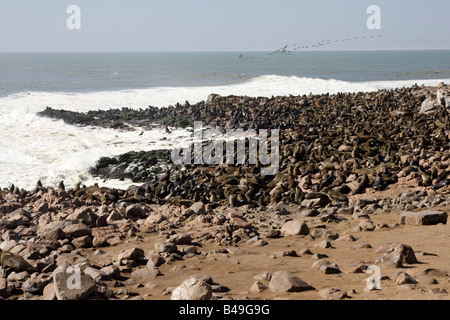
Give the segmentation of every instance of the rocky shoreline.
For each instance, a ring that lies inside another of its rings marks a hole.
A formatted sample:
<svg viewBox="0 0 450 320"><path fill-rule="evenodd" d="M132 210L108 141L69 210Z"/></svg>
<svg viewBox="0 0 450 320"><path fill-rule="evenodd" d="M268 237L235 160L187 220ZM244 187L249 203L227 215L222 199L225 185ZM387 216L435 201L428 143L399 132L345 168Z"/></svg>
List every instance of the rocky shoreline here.
<svg viewBox="0 0 450 320"><path fill-rule="evenodd" d="M445 268L448 253L442 242L448 235L446 228L450 196L448 179L450 126L447 100L441 95L450 88L441 83L437 88L415 87L366 93L264 98L210 96L208 100L195 105L186 104L165 108L133 111L127 109L92 112L84 114L48 109L40 115L75 124L130 130L138 126L143 131L155 124L188 127L188 119L203 120L204 124L214 128L281 129L280 168L276 176L260 176L261 164L236 166L172 165L169 150L131 153L100 159L90 174L105 179L130 179L136 184L125 190L78 185L67 190L63 182L56 188L37 185L35 190L24 190L13 186L0 192L0 299L40 300L105 299L191 299L195 300L260 299L401 299L406 296L447 299L449 273ZM367 271L373 264L382 268L381 290L366 290ZM77 288L68 288L68 280L79 279Z"/></svg>

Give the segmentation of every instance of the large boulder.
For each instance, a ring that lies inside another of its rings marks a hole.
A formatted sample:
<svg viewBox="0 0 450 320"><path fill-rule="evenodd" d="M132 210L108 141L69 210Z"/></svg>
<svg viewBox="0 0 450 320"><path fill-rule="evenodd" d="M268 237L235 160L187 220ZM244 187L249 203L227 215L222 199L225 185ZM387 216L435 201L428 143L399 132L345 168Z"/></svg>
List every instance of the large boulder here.
<svg viewBox="0 0 450 320"><path fill-rule="evenodd" d="M435 225L440 223L447 224L448 215L446 212L440 211L423 211L421 212L403 212L400 217L400 224L407 225Z"/></svg>
<svg viewBox="0 0 450 320"><path fill-rule="evenodd" d="M84 300L88 298L93 296L97 291L95 280L90 276L85 274L79 273L73 272L75 273L63 272L55 273L53 279L55 295L58 300Z"/></svg>
<svg viewBox="0 0 450 320"><path fill-rule="evenodd" d="M298 220L292 220L294 221L289 221L283 224L281 228L281 234L285 236L307 235L308 235L310 231L310 230L308 226L305 222Z"/></svg>
<svg viewBox="0 0 450 320"><path fill-rule="evenodd" d="M213 291L210 285L204 281L195 277L189 277L178 287L172 292L171 300L211 300Z"/></svg>

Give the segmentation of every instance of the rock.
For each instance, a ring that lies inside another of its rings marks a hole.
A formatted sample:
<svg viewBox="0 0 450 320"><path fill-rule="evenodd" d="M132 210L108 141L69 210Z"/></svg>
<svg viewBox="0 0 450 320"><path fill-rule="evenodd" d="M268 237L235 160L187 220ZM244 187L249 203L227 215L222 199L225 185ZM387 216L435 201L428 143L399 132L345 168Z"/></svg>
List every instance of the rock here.
<svg viewBox="0 0 450 320"><path fill-rule="evenodd" d="M11 290L9 290L8 283L7 279L2 277L0 277L0 298L8 298L11 293Z"/></svg>
<svg viewBox="0 0 450 320"><path fill-rule="evenodd" d="M432 288L434 289L430 289L429 292L432 294L448 294L447 290L444 288Z"/></svg>
<svg viewBox="0 0 450 320"><path fill-rule="evenodd" d="M272 277L272 275L271 274L267 272L262 272L264 273L259 274L254 277L255 280L264 281L270 281Z"/></svg>
<svg viewBox="0 0 450 320"><path fill-rule="evenodd" d="M109 276L107 274L100 270L92 267L87 267L83 270L85 274L90 276L96 281L106 280L110 280Z"/></svg>
<svg viewBox="0 0 450 320"><path fill-rule="evenodd" d="M192 210L193 214L198 215L206 215L207 211L206 210L205 204L204 206L203 202L197 202L193 204L191 205L193 206L189 207L189 210Z"/></svg>
<svg viewBox="0 0 450 320"><path fill-rule="evenodd" d="M319 291L319 295L323 298L329 300L344 300L342 299L348 298L347 292L345 291L341 291L340 289L332 288L326 288Z"/></svg>
<svg viewBox="0 0 450 320"><path fill-rule="evenodd" d="M57 241L65 238L66 236L65 232L60 228L55 228L44 233L41 237L41 239L46 240L52 242L57 242Z"/></svg>
<svg viewBox="0 0 450 320"><path fill-rule="evenodd" d="M348 235L344 236L338 239L338 241L346 241L353 242L357 241L357 237L356 239L353 235Z"/></svg>
<svg viewBox="0 0 450 320"><path fill-rule="evenodd" d="M59 272L53 275L55 293L57 300L84 300L92 296L96 293L97 289L94 279L90 276L79 272L70 273L66 272Z"/></svg>
<svg viewBox="0 0 450 320"><path fill-rule="evenodd" d="M156 252L151 252L144 258L148 260L147 265L147 267L153 268L154 267L158 267L164 264L165 262L164 258L158 253Z"/></svg>
<svg viewBox="0 0 450 320"><path fill-rule="evenodd" d="M229 214L229 217L232 224L233 225L239 228L247 229L251 229L252 227L252 223L248 222L243 216L237 213L233 212Z"/></svg>
<svg viewBox="0 0 450 320"><path fill-rule="evenodd" d="M416 264L419 263L416 257L413 249L409 245L403 244L396 242L390 242L392 243L387 243L380 247L377 251L377 252L384 253L401 253L402 257L402 263L412 264Z"/></svg>
<svg viewBox="0 0 450 320"><path fill-rule="evenodd" d="M94 227L97 217L93 212L91 208L87 206L82 206L84 207L77 208L74 212L74 213L70 215L70 220L81 220L83 224L84 224L90 227Z"/></svg>
<svg viewBox="0 0 450 320"><path fill-rule="evenodd" d="M198 253L197 250L198 249L194 246L187 246L182 249L183 253L188 254L194 254L194 255Z"/></svg>
<svg viewBox="0 0 450 320"><path fill-rule="evenodd" d="M284 271L276 271L272 276L269 286L270 290L275 293L280 292L301 292L310 290L314 290L316 289L304 281L300 278L291 273Z"/></svg>
<svg viewBox="0 0 450 320"><path fill-rule="evenodd" d="M51 282L44 287L43 292L42 300L48 301L57 300L56 295L54 288L54 284L55 283Z"/></svg>
<svg viewBox="0 0 450 320"><path fill-rule="evenodd" d="M136 204L132 204L132 205L127 206L125 211L126 213L126 217L131 219L134 221L146 218L147 216L145 209L141 207L142 206Z"/></svg>
<svg viewBox="0 0 450 320"><path fill-rule="evenodd" d="M26 271L31 273L36 271L38 270L25 260L22 256L6 252L1 252L0 261L0 265L6 267L8 267L17 272L19 272Z"/></svg>
<svg viewBox="0 0 450 320"><path fill-rule="evenodd" d="M157 253L174 253L178 251L178 250L177 246L173 243L169 242L156 242L154 246Z"/></svg>
<svg viewBox="0 0 450 320"><path fill-rule="evenodd" d="M30 224L31 214L27 211L22 208L16 210L9 214L9 217L2 223L5 228L9 229L13 229L19 226L26 226Z"/></svg>
<svg viewBox="0 0 450 320"><path fill-rule="evenodd" d="M404 258L402 254L398 252L390 252L392 253L387 253L381 257L376 260L375 265L379 265L390 266L397 268L399 268L403 267L403 262Z"/></svg>
<svg viewBox="0 0 450 320"><path fill-rule="evenodd" d="M304 222L299 220L295 220L293 221L289 221L283 224L281 228L281 234L285 236L287 236L308 235L310 231L308 225Z"/></svg>
<svg viewBox="0 0 450 320"><path fill-rule="evenodd" d="M177 245L190 245L192 241L192 237L188 234L184 233L182 234L176 234L172 236L169 238L169 242L174 244Z"/></svg>
<svg viewBox="0 0 450 320"><path fill-rule="evenodd" d="M144 268L140 268L132 272L131 275L132 277L142 279L154 279L158 276L161 275L160 271L156 268L146 267Z"/></svg>
<svg viewBox="0 0 450 320"><path fill-rule="evenodd" d="M194 301L207 300L211 300L213 291L210 285L205 282L205 281L198 279L194 277L189 277L178 287L174 289L171 296L171 300L189 300Z"/></svg>
<svg viewBox="0 0 450 320"><path fill-rule="evenodd" d="M268 289L268 287L262 283L258 281L253 283L250 289L250 292L256 293L260 293Z"/></svg>
<svg viewBox="0 0 450 320"><path fill-rule="evenodd" d="M119 267L112 265L111 265L100 269L101 272L106 275L106 277L110 279L119 280L121 277L121 275Z"/></svg>
<svg viewBox="0 0 450 320"><path fill-rule="evenodd" d="M361 219L361 220L358 226L360 227L362 231L374 231L376 227L370 219Z"/></svg>
<svg viewBox="0 0 450 320"><path fill-rule="evenodd" d="M406 272L402 272L398 277L395 282L399 285L408 284L417 284L418 282L408 274Z"/></svg>
<svg viewBox="0 0 450 320"><path fill-rule="evenodd" d="M420 275L427 275L435 277L445 277L445 278L449 276L448 272L444 270L435 269L429 268L431 269L427 269L421 272Z"/></svg>
<svg viewBox="0 0 450 320"><path fill-rule="evenodd" d="M203 281L208 284L211 285L214 283L212 277L208 274L195 274L197 275L192 275L191 278L195 278L195 279Z"/></svg>
<svg viewBox="0 0 450 320"><path fill-rule="evenodd" d="M368 266L364 264L358 264L360 265L355 265L345 268L344 271L346 273L358 273L358 274L362 273L366 273Z"/></svg>
<svg viewBox="0 0 450 320"><path fill-rule="evenodd" d="M435 225L440 223L447 224L448 215L446 212L438 211L423 211L421 212L403 212L400 217L400 224L405 225Z"/></svg>
<svg viewBox="0 0 450 320"><path fill-rule="evenodd" d="M300 255L313 255L313 254L310 249L306 248L304 248L298 251L299 256Z"/></svg>
<svg viewBox="0 0 450 320"><path fill-rule="evenodd" d="M330 248L334 248L329 240L324 240L314 245L314 247L325 248L323 249Z"/></svg>
<svg viewBox="0 0 450 320"><path fill-rule="evenodd" d="M141 249L136 247L130 249L124 250L119 254L115 257L114 257L113 261L115 261L119 262L123 260L131 260L135 261L144 258L144 250Z"/></svg>
<svg viewBox="0 0 450 320"><path fill-rule="evenodd" d="M27 280L23 283L22 287L25 292L28 292L34 295L41 295L43 292L44 287L51 281L41 281L43 280L38 278L34 277L36 278L31 278Z"/></svg>
<svg viewBox="0 0 450 320"><path fill-rule="evenodd" d="M91 236L86 235L86 236L79 237L72 240L72 245L76 248L89 248L93 246L93 240Z"/></svg>
<svg viewBox="0 0 450 320"><path fill-rule="evenodd" d="M340 274L341 272L341 271L337 265L333 264L334 265L329 264L325 264L321 266L320 267L320 271L325 274Z"/></svg>
<svg viewBox="0 0 450 320"><path fill-rule="evenodd" d="M429 275L419 275L419 277L417 277L417 281L421 284L428 285L434 285L439 283L435 278Z"/></svg>
<svg viewBox="0 0 450 320"><path fill-rule="evenodd" d="M276 239L280 237L281 233L281 231L276 229L271 229L266 232L265 237L269 239Z"/></svg>
<svg viewBox="0 0 450 320"><path fill-rule="evenodd" d="M66 235L70 237L75 238L86 236L91 236L92 238L92 231L87 225L83 224L71 224L67 226L63 228L63 230Z"/></svg>

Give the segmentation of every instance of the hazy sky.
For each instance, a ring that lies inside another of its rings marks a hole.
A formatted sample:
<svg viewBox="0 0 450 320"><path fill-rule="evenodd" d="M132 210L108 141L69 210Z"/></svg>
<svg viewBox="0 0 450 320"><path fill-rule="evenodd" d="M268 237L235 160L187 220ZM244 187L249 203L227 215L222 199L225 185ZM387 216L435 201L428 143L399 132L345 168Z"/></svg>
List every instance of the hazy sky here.
<svg viewBox="0 0 450 320"><path fill-rule="evenodd" d="M0 52L37 51L90 51L230 51L275 50L285 45L310 45L321 40L351 38L346 42L334 42L325 48L331 50L421 49L450 49L450 0L411 0L407 1L393 0L342 0L198 0L0 0ZM78 5L81 10L81 30L69 30L65 24L70 15L66 12L69 5ZM366 11L370 5L378 5L381 9L381 30L369 30L365 24L370 15ZM369 37L364 40L353 40L361 36Z"/></svg>

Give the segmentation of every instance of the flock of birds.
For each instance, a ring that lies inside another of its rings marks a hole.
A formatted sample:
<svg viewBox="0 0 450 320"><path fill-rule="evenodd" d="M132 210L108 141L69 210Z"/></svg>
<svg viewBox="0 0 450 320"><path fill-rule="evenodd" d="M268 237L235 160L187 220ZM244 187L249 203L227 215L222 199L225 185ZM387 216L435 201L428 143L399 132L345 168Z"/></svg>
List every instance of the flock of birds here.
<svg viewBox="0 0 450 320"><path fill-rule="evenodd" d="M268 60L270 56L281 54L282 55L289 55L296 51L303 50L316 49L332 45L338 43L355 41L360 40L374 39L381 38L381 35L374 35L370 36L361 36L349 38L339 39L335 39L321 40L320 42L309 45L305 45L301 46L296 44L291 45L287 45L275 51L269 53L268 56L260 57L251 56L247 56L243 54L239 54L238 58L243 60L256 59L261 59Z"/></svg>

